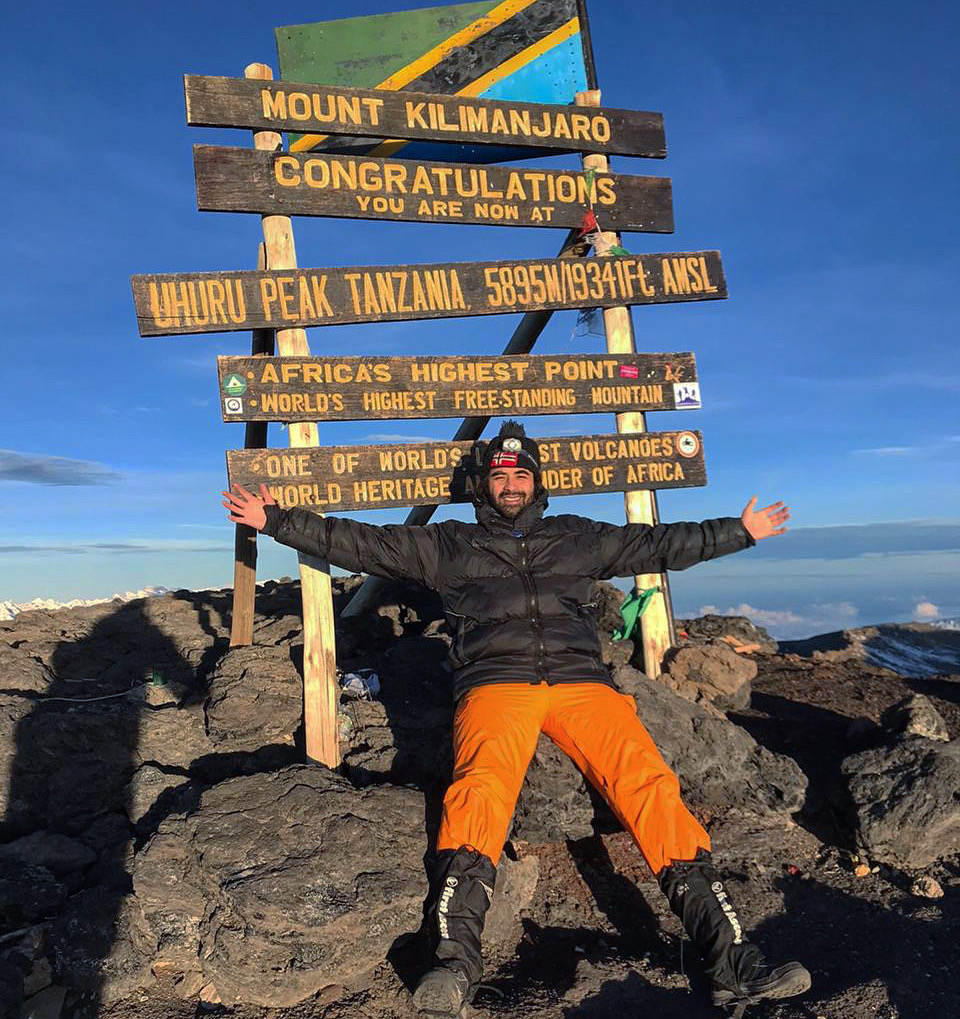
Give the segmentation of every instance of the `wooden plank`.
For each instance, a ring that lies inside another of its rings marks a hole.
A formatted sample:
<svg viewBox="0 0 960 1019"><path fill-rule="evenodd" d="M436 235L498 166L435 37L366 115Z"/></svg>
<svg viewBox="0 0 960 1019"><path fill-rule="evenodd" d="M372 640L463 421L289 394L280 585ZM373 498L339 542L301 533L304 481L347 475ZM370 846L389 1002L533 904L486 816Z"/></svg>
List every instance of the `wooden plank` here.
<svg viewBox="0 0 960 1019"><path fill-rule="evenodd" d="M473 501L476 444L472 442L433 442L370 446L333 446L310 449L233 450L226 453L229 482L256 491L260 483L266 484L279 504L286 508L299 506L323 513ZM630 436L608 435L540 438L544 484L553 496L618 491L635 488L674 488L706 485L701 433L697 431L672 431Z"/></svg>
<svg viewBox="0 0 960 1019"><path fill-rule="evenodd" d="M223 421L316 421L447 418L482 413L495 416L588 413L625 409L658 410L698 409L700 405L695 359L691 352L612 356L590 354L426 357L351 357L277 358L222 356L217 359Z"/></svg>
<svg viewBox="0 0 960 1019"><path fill-rule="evenodd" d="M668 233L674 230L670 179L606 173L596 175L591 183L584 172L404 160L316 153L302 155L197 144L194 149L198 210L447 223L477 223L500 226L577 227L593 201L597 217L607 229Z"/></svg>
<svg viewBox="0 0 960 1019"><path fill-rule="evenodd" d="M662 113L617 109L579 109L564 105L496 100L423 92L394 91L281 81L271 82L188 74L184 76L187 123L193 126L250 128L370 138L415 139L486 145L512 145L542 149L595 152L662 159L666 154Z"/></svg>
<svg viewBox="0 0 960 1019"><path fill-rule="evenodd" d="M364 266L289 270L137 275L131 279L140 335L149 336L373 322L491 315L546 310L726 299L727 289L719 252L694 251L576 259L565 258L385 266Z"/></svg>

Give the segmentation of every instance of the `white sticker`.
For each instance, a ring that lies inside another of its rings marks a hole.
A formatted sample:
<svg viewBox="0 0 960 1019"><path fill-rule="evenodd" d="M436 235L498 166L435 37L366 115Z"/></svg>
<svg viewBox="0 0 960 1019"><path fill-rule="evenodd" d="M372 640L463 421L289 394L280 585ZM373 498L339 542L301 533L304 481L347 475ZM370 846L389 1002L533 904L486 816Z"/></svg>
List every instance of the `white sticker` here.
<svg viewBox="0 0 960 1019"><path fill-rule="evenodd" d="M675 405L675 410L690 409L701 409L701 404L699 383L695 382L675 382L673 385Z"/></svg>
<svg viewBox="0 0 960 1019"><path fill-rule="evenodd" d="M228 415L236 415L242 413L242 399L238 397L228 397L224 399L224 413Z"/></svg>

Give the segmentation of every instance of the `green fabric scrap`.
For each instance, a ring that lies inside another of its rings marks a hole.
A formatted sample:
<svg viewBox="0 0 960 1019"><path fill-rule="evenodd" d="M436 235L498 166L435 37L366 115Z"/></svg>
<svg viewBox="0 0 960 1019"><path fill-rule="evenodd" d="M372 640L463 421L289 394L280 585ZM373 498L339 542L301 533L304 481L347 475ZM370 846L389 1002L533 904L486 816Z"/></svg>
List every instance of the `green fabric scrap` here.
<svg viewBox="0 0 960 1019"><path fill-rule="evenodd" d="M640 618L644 613L652 600L654 595L660 591L659 585L640 592L635 586L620 608L621 615L623 619L623 625L612 632L611 638L614 642L629 639L633 633Z"/></svg>

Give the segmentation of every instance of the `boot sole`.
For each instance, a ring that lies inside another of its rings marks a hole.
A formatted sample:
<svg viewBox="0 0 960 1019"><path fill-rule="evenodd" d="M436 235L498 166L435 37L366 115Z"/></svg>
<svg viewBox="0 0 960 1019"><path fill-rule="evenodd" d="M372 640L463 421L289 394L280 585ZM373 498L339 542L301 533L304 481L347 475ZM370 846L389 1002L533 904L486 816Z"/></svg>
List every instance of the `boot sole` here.
<svg viewBox="0 0 960 1019"><path fill-rule="evenodd" d="M753 985L748 995L738 995L732 991L722 990L714 991L712 995L712 1004L716 1006L726 1006L741 1003L755 1003L764 1000L781 999L801 994L810 989L812 981L810 973L799 963L791 963L774 971L761 986Z"/></svg>

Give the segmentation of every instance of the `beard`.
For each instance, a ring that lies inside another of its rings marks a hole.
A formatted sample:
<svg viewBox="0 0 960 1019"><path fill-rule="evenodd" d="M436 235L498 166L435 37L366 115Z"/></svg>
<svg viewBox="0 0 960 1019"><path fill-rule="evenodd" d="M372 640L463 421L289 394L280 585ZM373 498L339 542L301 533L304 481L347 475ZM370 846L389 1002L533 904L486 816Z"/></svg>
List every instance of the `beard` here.
<svg viewBox="0 0 960 1019"><path fill-rule="evenodd" d="M489 495L490 502L501 515L508 519L514 519L527 507L534 501L535 493L518 493L503 491L496 497ZM508 495L519 495L520 499L508 502L504 501L504 497Z"/></svg>

